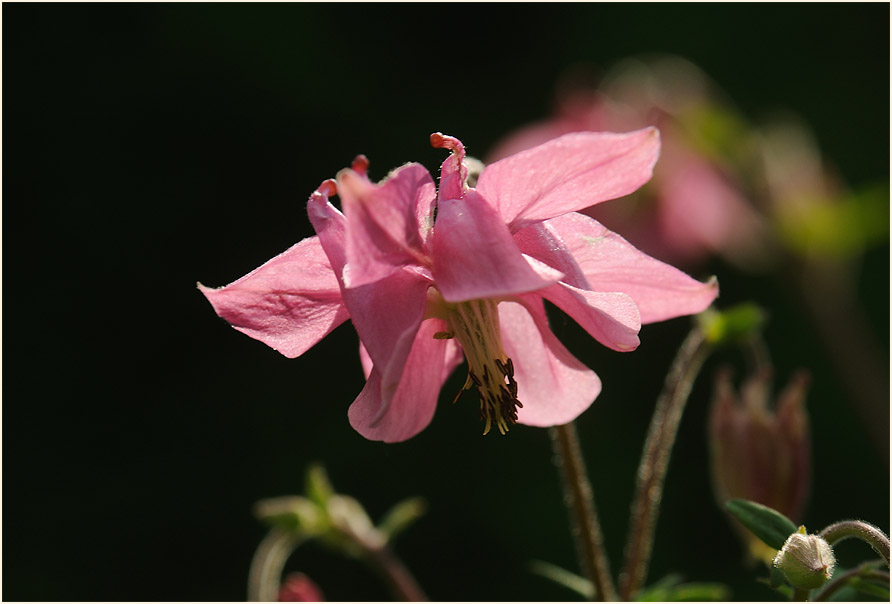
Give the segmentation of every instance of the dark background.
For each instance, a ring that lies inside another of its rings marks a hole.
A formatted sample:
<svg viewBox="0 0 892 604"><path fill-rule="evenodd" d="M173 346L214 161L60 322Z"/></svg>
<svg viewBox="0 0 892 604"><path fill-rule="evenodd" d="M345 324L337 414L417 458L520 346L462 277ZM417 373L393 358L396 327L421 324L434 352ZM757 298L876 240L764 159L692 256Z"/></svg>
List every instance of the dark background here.
<svg viewBox="0 0 892 604"><path fill-rule="evenodd" d="M473 400L442 406L430 428L404 444L367 442L349 427L345 410L363 385L354 331L345 324L299 360L290 360L225 326L195 288L196 280L215 287L232 281L311 233L304 202L316 186L363 152L370 158L373 179L409 160L435 169L444 156L427 143L434 130L457 135L474 155L483 156L502 135L550 113L554 83L565 67L583 61L604 67L631 54L663 50L691 58L717 81L749 119L783 109L795 111L814 127L825 155L854 187L889 180L889 5L888 4L694 5L378 4L3 4L3 600L244 600L248 563L265 530L250 514L257 499L301 492L305 467L313 460L325 462L336 488L361 500L375 519L403 497L422 495L429 512L394 545L433 600L565 600L575 595L528 571L532 558L577 570L546 430L517 427L506 437L481 437ZM716 261L702 271L719 275L722 307L751 299L772 310L766 333L781 384L800 365L815 375L809 399L815 438L815 488L804 522L813 531L841 518L860 517L889 529L889 452L872 447L807 319L772 279L742 275ZM571 321L557 319L554 330L605 382L604 394L578 421L614 570L619 567L635 470L650 412L688 319L644 327L640 351L626 356L593 345ZM690 580L726 581L739 599L775 598L741 563L742 551L710 495L704 421L716 359L709 362L693 393L670 468L650 580L677 570ZM366 567L313 545L296 552L288 566L312 575L330 600L386 600L390 596ZM889 250L886 244L867 253L858 283L863 304L884 352L889 348ZM446 385L443 402L462 385L461 369ZM857 560L866 553L857 544L840 548ZM889 374L876 378L888 390Z"/></svg>

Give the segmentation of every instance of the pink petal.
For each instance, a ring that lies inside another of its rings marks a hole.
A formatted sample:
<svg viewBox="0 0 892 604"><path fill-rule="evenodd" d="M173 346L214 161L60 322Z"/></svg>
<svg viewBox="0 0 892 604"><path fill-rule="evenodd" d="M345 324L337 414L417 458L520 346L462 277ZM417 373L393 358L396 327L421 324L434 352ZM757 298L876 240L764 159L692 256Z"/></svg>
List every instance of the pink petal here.
<svg viewBox="0 0 892 604"><path fill-rule="evenodd" d="M531 262L521 254L504 223L493 208L473 190L469 190L464 198L441 201L438 206L438 213L432 240L434 262L433 277L445 300L455 302L479 298L497 297L541 289L559 280L562 274L538 262Z"/></svg>
<svg viewBox="0 0 892 604"><path fill-rule="evenodd" d="M583 411L588 408L601 391L601 382L597 375L572 356L549 329L542 300L529 296L522 305L510 302L499 303L499 311L504 350L513 362L518 388L518 398L524 406L518 410L518 422L526 425L543 427L564 424L575 419Z"/></svg>
<svg viewBox="0 0 892 604"><path fill-rule="evenodd" d="M207 297L217 314L226 320L237 330L268 345L289 358L300 356L350 316L342 299L337 279L317 237L311 237L303 240L240 279L222 288L214 289L198 284L199 290Z"/></svg>
<svg viewBox="0 0 892 604"><path fill-rule="evenodd" d="M406 358L423 317L426 300L426 292L430 285L430 280L410 266L396 271L377 281L359 287L347 288L341 282L341 293L355 328L370 357L380 373L382 388L393 391L402 374ZM344 269L346 260L347 223L345 218L327 199L335 190L334 181L327 181L311 196L308 206L308 213L324 249L335 268Z"/></svg>
<svg viewBox="0 0 892 604"><path fill-rule="evenodd" d="M432 209L435 198L435 185L428 171L420 164L408 164L391 173L381 184L373 184L364 176L351 169L342 170L338 175L337 184L348 226L349 235L346 242L347 267L344 276L346 287L356 287L376 281L404 264L427 264L425 253L426 242L433 223Z"/></svg>
<svg viewBox="0 0 892 604"><path fill-rule="evenodd" d="M564 283L558 283L538 293L557 306L571 317L593 337L607 347L622 352L634 350L640 343L638 336L641 324L638 308L632 298L624 293L616 292L596 292L579 289Z"/></svg>
<svg viewBox="0 0 892 604"><path fill-rule="evenodd" d="M598 291L625 293L632 297L638 307L643 325L680 316L698 313L707 308L718 295L718 285L714 278L705 283L696 280L677 269L653 258L638 250L621 237L587 216L573 213L549 220L548 225L558 233L586 276L592 289Z"/></svg>
<svg viewBox="0 0 892 604"><path fill-rule="evenodd" d="M531 223L585 208L606 200L614 199L633 192L651 178L653 167L659 154L660 141L658 131L652 127L626 134L604 133L571 133L487 166L478 181L477 190L496 207L513 233Z"/></svg>
<svg viewBox="0 0 892 604"><path fill-rule="evenodd" d="M394 391L389 393L382 386L381 375L376 368L372 368L367 384L349 409L348 416L351 424L360 434L369 439L390 442L404 441L420 432L429 424L434 414L442 385L462 359L460 350L453 340L438 340L433 337L435 333L446 329L445 321L432 319L424 322L418 330L410 353L406 361L404 376Z"/></svg>

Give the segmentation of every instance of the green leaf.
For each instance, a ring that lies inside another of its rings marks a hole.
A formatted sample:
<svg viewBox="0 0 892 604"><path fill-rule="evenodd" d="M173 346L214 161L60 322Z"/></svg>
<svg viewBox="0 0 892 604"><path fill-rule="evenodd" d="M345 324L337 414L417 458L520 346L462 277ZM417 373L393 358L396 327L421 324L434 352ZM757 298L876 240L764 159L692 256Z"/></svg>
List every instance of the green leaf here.
<svg viewBox="0 0 892 604"><path fill-rule="evenodd" d="M530 565L532 572L551 580L575 592L587 600L593 600L595 596L595 589L591 582L587 579L553 564L543 561L533 560Z"/></svg>
<svg viewBox="0 0 892 604"><path fill-rule="evenodd" d="M414 497L401 501L391 508L376 528L390 540L396 535L404 530L424 514L427 506L423 499L419 497Z"/></svg>
<svg viewBox="0 0 892 604"><path fill-rule="evenodd" d="M741 499L733 499L725 503L726 509L757 537L772 548L780 550L789 536L797 531L797 526L788 518L775 510L758 503Z"/></svg>
<svg viewBox="0 0 892 604"><path fill-rule="evenodd" d="M637 595L636 601L648 602L659 601L669 601L673 602L684 601L728 601L730 597L730 591L728 587L719 583L701 583L697 582L683 583L678 575L673 574L665 577L653 585L646 588Z"/></svg>
<svg viewBox="0 0 892 604"><path fill-rule="evenodd" d="M848 585L855 589L859 593L864 594L879 598L888 601L890 598L890 591L889 586L866 580L859 578L854 578L848 582Z"/></svg>

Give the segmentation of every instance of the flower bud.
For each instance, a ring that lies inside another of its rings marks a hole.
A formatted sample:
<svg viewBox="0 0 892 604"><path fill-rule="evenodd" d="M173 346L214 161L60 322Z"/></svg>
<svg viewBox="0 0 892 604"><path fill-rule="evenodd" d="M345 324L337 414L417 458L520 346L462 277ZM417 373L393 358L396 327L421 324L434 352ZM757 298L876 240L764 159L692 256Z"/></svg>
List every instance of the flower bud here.
<svg viewBox="0 0 892 604"><path fill-rule="evenodd" d="M800 527L799 531L790 535L782 548L774 559L773 565L783 572L788 582L796 588L801 589L813 589L821 587L832 575L836 562L832 549L828 542L816 535L807 534L804 527Z"/></svg>
<svg viewBox="0 0 892 604"><path fill-rule="evenodd" d="M808 376L803 372L795 375L785 390L779 395L774 409L768 408L771 385L769 372L764 371L744 381L739 394L735 392L728 368L717 373L709 426L711 465L714 492L720 504L732 499L744 499L765 505L796 521L800 518L809 492L811 459L808 417L804 405ZM752 557L769 562L775 553L735 521L735 528L747 545Z"/></svg>
<svg viewBox="0 0 892 604"><path fill-rule="evenodd" d="M290 573L283 582L278 593L278 602L325 602L322 592L315 582L306 575L302 573Z"/></svg>

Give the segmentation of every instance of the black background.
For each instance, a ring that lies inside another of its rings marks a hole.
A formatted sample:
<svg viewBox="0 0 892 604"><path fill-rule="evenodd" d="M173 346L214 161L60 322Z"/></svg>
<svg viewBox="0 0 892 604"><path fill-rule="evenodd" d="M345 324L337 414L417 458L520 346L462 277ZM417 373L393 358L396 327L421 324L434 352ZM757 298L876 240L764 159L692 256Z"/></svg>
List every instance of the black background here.
<svg viewBox="0 0 892 604"><path fill-rule="evenodd" d="M288 360L218 320L194 284L225 285L311 233L304 202L316 186L363 152L370 158L373 179L409 160L436 169L444 154L427 143L434 130L456 135L478 157L514 128L550 114L554 83L564 68L582 61L603 67L634 53L661 51L681 54L704 68L754 121L781 108L797 112L814 127L826 156L854 187L889 180L889 7L885 4L551 4L3 4L3 600L243 600L248 564L265 530L250 514L257 499L301 492L305 467L323 460L337 489L360 499L375 519L408 495L425 496L430 511L394 545L433 600L564 600L574 595L527 570L533 558L577 569L546 431L518 426L506 437L480 437L474 401L441 406L431 427L404 444L366 442L347 425L346 408L363 386L354 331L345 324L299 360ZM700 274L719 275L722 307L751 299L772 310L766 336L782 383L800 365L815 375L809 401L815 431L815 493L804 520L814 531L840 518L858 516L888 528L889 493L888 452L872 448L808 321L771 279L741 275L716 260ZM604 380L604 394L578 421L614 570L619 566L634 473L653 401L689 322L686 318L645 327L639 351L624 356L593 345L572 321L556 319L554 330ZM741 549L712 499L708 479L704 423L714 359L695 388L670 467L651 580L676 570L691 580L726 581L741 599L774 598L741 563ZM311 574L330 600L381 600L390 596L366 567L313 545L297 551L288 566ZM888 348L889 251L886 245L866 255L858 285L881 347ZM444 402L461 386L461 369L446 385Z"/></svg>

